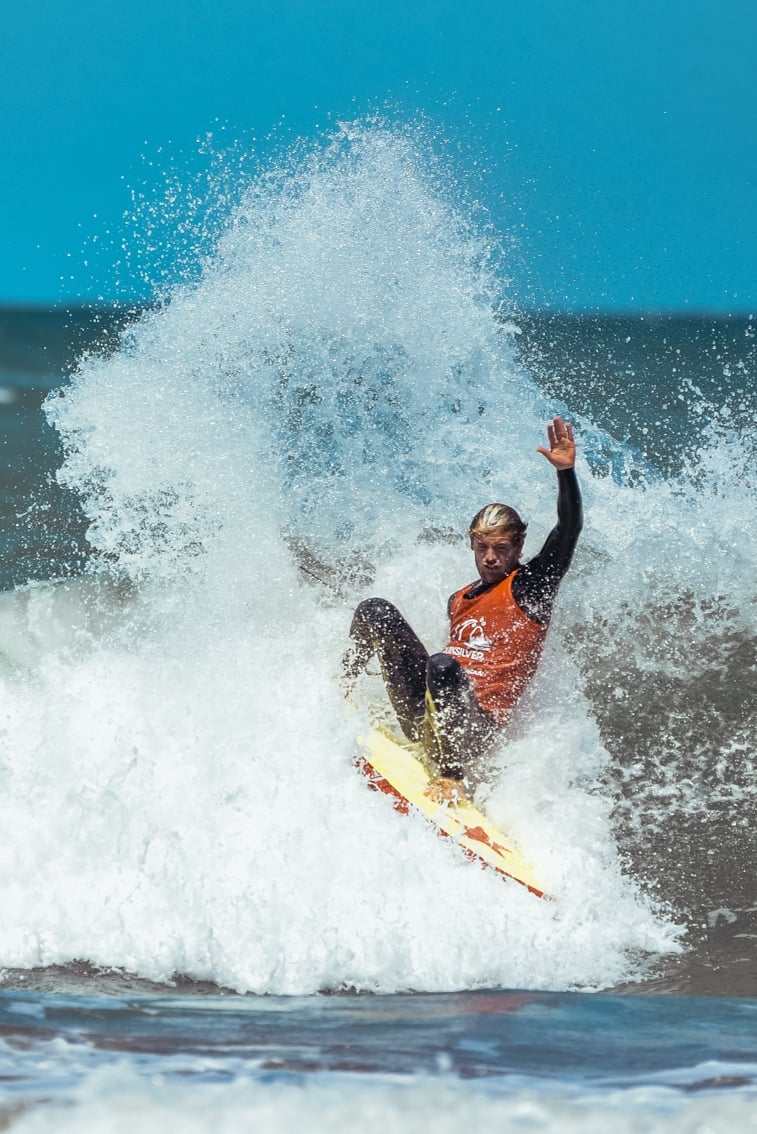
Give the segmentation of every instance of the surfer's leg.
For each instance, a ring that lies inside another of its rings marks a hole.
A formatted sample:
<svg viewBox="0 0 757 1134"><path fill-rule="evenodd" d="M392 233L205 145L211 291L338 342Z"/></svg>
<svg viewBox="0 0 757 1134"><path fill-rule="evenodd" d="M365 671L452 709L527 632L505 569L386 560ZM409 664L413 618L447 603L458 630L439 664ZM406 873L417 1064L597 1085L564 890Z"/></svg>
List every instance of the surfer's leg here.
<svg viewBox="0 0 757 1134"><path fill-rule="evenodd" d="M389 697L403 733L413 742L420 738L425 709L426 673L428 653L420 640L396 607L384 599L372 598L360 603L354 614L350 630L351 645L343 661L343 667L347 680L356 679L374 653L378 658Z"/></svg>
<svg viewBox="0 0 757 1134"><path fill-rule="evenodd" d="M429 657L427 668L427 684L428 694L426 703L425 740L438 764L440 776L463 780L470 760L483 755L496 743L500 733L499 727L480 707L469 678L458 661L446 653L440 652Z"/></svg>

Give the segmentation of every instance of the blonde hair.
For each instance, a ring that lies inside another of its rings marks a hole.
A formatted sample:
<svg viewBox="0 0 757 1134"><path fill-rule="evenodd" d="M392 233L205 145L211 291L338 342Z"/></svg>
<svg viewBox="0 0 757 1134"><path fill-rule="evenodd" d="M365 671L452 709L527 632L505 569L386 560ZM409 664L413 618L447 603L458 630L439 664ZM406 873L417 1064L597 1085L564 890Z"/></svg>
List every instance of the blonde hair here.
<svg viewBox="0 0 757 1134"><path fill-rule="evenodd" d="M527 526L515 509L501 503L491 503L479 510L471 522L468 533L471 537L476 534L482 535L505 534L511 535L514 540L523 539L526 533Z"/></svg>

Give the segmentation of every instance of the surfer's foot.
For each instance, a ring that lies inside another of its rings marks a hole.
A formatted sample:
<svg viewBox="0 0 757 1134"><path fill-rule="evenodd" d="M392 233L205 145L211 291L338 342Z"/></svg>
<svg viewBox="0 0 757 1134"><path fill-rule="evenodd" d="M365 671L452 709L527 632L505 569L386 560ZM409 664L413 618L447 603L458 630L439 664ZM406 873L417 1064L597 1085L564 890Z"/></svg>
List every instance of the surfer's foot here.
<svg viewBox="0 0 757 1134"><path fill-rule="evenodd" d="M443 803L447 802L458 803L464 796L464 784L462 780L458 780L447 777L436 777L424 791L424 796L434 803Z"/></svg>

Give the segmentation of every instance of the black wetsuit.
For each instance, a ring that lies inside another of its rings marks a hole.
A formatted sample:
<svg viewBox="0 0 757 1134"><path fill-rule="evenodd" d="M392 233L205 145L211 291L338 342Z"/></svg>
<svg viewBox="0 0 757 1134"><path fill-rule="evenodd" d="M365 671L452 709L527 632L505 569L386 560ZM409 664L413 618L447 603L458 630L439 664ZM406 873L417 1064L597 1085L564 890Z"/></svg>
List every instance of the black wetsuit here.
<svg viewBox="0 0 757 1134"><path fill-rule="evenodd" d="M378 656L387 691L403 732L412 741L422 741L430 756L437 761L439 774L457 779L465 778L464 753L472 751L484 752L492 748L501 732L501 726L479 705L469 678L456 659L443 652L430 655L398 609L384 599L372 598L359 604L350 627L351 647L345 658L345 673L357 676L374 652ZM513 598L529 618L541 624L548 624L559 585L570 564L583 521L581 495L574 469L558 471L558 520L537 556L518 567L512 586ZM466 598L482 594L493 585L479 580L466 593Z"/></svg>

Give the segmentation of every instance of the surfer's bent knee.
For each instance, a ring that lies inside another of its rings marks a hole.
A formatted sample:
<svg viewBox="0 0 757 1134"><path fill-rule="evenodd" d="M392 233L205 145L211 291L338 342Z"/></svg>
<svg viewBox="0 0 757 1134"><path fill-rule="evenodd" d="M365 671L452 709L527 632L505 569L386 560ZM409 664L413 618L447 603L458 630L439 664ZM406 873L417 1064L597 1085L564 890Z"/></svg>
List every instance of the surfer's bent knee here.
<svg viewBox="0 0 757 1134"><path fill-rule="evenodd" d="M359 624L374 626L379 625L386 625L394 621L400 615L398 610L390 601L377 597L373 597L360 602L355 611L352 625Z"/></svg>

